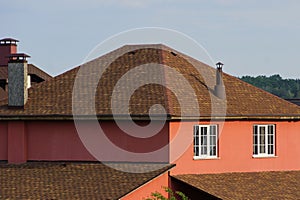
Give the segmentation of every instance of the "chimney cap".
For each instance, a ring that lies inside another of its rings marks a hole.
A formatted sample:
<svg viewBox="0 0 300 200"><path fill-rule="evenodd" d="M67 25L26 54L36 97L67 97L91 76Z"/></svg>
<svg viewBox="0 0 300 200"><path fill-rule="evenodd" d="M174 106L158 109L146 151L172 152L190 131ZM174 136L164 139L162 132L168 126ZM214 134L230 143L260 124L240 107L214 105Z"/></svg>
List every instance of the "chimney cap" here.
<svg viewBox="0 0 300 200"><path fill-rule="evenodd" d="M20 41L12 38L4 38L0 40L0 45L12 45L10 44L16 45L17 41L18 42Z"/></svg>
<svg viewBox="0 0 300 200"><path fill-rule="evenodd" d="M19 42L19 40L12 38L4 38L0 40L1 41L12 41Z"/></svg>
<svg viewBox="0 0 300 200"><path fill-rule="evenodd" d="M218 62L216 63L217 69L222 69L222 68L224 64L222 62Z"/></svg>
<svg viewBox="0 0 300 200"><path fill-rule="evenodd" d="M17 53L15 54L11 54L8 56L7 56L9 59L9 61L26 61L26 59L30 57L30 56L24 53Z"/></svg>

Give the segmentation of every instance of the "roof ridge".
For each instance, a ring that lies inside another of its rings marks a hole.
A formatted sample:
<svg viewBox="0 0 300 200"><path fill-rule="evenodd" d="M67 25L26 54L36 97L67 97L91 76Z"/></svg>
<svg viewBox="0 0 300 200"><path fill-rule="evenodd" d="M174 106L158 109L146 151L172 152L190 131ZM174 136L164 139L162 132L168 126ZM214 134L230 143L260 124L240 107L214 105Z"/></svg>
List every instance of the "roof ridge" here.
<svg viewBox="0 0 300 200"><path fill-rule="evenodd" d="M165 86L167 86L167 81L168 83L165 68L163 68L164 76L163 74L165 89L164 97L165 101L165 105L166 105L168 110L167 111L168 113L172 115L174 113L172 105L172 102L170 98L169 89ZM160 61L162 65L165 65L163 50L161 48L160 53L160 57L161 61Z"/></svg>

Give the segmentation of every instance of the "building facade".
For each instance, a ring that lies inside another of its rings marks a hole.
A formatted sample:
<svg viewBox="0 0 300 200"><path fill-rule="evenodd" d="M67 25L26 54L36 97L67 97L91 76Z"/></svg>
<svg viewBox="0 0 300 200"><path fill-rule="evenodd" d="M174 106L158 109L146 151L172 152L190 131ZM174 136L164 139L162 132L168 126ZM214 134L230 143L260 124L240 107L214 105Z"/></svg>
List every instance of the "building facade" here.
<svg viewBox="0 0 300 200"><path fill-rule="evenodd" d="M238 79L223 72L221 62L216 69L163 45L131 45L125 46L55 77L30 87L24 87L28 81L21 80L17 85L25 90L20 90L21 94L16 95L17 90L8 90L8 96L15 100L26 93L25 97L17 107L5 98L0 103L0 161L17 164L35 161L102 162L125 163L158 163L173 166L153 177L136 188L125 193L121 199L137 199L149 196L152 191L162 191L161 186L167 186L182 190L188 194L192 187L188 181L182 181L180 175L189 175L262 172L269 171L283 171L300 170L300 148L297 144L300 140L299 130L300 126L300 107L243 82ZM28 70L27 60L19 54L13 54L8 61L8 72L19 67ZM214 195L193 186L193 197ZM24 75L24 70L15 70L21 73L20 77ZM13 79L8 77L8 87ZM15 72L11 77L18 77Z"/></svg>

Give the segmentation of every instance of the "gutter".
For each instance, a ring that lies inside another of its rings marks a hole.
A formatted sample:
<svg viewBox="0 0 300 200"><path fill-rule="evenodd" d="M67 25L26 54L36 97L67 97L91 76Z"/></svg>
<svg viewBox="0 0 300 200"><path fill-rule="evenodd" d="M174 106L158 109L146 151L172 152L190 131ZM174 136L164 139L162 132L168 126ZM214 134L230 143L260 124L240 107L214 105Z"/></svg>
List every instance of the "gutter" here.
<svg viewBox="0 0 300 200"><path fill-rule="evenodd" d="M254 116L214 116L192 117L194 116L188 117L179 117L175 116L170 118L171 122L173 120L177 121L178 120L184 120L182 121L189 120L229 120L227 121L234 120L273 120L292 120L296 121L300 120L300 115L284 116L275 115L273 116L258 116L252 115Z"/></svg>
<svg viewBox="0 0 300 200"><path fill-rule="evenodd" d="M115 120L131 120L138 121L142 120L165 121L194 121L205 120L210 121L208 120L224 121L239 120L244 121L249 120L271 120L294 121L300 121L300 115L272 115L274 116L266 115L258 115L236 116L171 116L170 114L164 115L151 115L151 119L149 115L130 115L132 116L124 115L114 115L108 114L110 115L97 115L99 116L93 115L54 115L0 115L0 121L7 120L93 120L97 119L98 120L108 121Z"/></svg>

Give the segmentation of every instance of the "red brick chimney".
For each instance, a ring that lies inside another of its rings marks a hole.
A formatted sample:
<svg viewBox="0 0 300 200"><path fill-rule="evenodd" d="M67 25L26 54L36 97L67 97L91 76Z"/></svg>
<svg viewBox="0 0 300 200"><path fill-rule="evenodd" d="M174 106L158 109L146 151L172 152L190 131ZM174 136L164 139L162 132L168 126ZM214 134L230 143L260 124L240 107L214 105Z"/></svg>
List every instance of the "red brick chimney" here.
<svg viewBox="0 0 300 200"><path fill-rule="evenodd" d="M19 42L18 40L11 38L5 38L0 40L0 66L8 66L8 62L9 60L8 56L12 54L16 54L17 52L17 42Z"/></svg>

